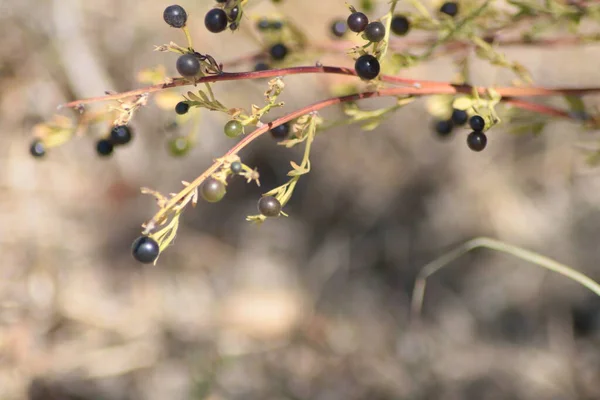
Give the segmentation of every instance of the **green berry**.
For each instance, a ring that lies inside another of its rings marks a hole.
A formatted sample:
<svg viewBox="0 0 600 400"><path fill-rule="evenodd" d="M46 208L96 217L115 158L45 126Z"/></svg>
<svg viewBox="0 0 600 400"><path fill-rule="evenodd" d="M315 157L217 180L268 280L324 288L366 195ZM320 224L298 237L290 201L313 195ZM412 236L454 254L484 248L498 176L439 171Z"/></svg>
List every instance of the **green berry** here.
<svg viewBox="0 0 600 400"><path fill-rule="evenodd" d="M201 196L208 202L213 203L220 201L224 196L226 192L225 185L220 181L214 178L210 177L204 181L200 189Z"/></svg>
<svg viewBox="0 0 600 400"><path fill-rule="evenodd" d="M266 217L276 217L280 215L281 209L281 204L275 197L269 196L263 196L258 202L258 209L261 214Z"/></svg>
<svg viewBox="0 0 600 400"><path fill-rule="evenodd" d="M134 258L139 262L145 264L149 264L154 262L158 257L160 253L160 249L159 245L153 238L146 236L140 236L133 242L132 247L132 254Z"/></svg>
<svg viewBox="0 0 600 400"><path fill-rule="evenodd" d="M186 155L192 147L192 145L189 139L185 137L179 137L174 139L169 140L168 145L168 149L171 155L178 157Z"/></svg>
<svg viewBox="0 0 600 400"><path fill-rule="evenodd" d="M236 120L230 120L225 124L224 129L225 134L229 137L234 138L239 136L244 133L244 128L240 121Z"/></svg>

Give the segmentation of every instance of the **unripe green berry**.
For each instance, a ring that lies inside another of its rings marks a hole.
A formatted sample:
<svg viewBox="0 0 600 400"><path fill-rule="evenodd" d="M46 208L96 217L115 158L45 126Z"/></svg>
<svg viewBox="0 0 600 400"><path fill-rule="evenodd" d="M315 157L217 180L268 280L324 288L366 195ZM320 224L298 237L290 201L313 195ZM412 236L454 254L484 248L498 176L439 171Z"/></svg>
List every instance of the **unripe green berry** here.
<svg viewBox="0 0 600 400"><path fill-rule="evenodd" d="M244 133L244 128L240 121L236 120L230 120L225 124L224 129L225 134L229 137L234 138L239 136Z"/></svg>
<svg viewBox="0 0 600 400"><path fill-rule="evenodd" d="M203 183L200 189L201 196L208 202L213 203L220 201L225 195L226 191L225 185L220 181L214 178L208 177Z"/></svg>

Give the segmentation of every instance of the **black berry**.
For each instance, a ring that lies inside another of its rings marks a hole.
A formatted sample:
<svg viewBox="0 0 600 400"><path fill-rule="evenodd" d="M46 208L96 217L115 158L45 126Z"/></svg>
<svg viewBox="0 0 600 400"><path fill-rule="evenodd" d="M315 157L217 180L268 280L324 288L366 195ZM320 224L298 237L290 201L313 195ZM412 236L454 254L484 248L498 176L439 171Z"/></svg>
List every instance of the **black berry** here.
<svg viewBox="0 0 600 400"><path fill-rule="evenodd" d="M370 22L365 29L364 33L366 38L371 42L378 42L382 40L385 36L385 27L382 23L378 21Z"/></svg>
<svg viewBox="0 0 600 400"><path fill-rule="evenodd" d="M485 121L482 117L478 115L473 115L469 120L469 125L473 130L477 132L481 132L484 130L485 126Z"/></svg>
<svg viewBox="0 0 600 400"><path fill-rule="evenodd" d="M114 126L111 130L110 135L110 142L114 145L122 145L126 144L130 142L132 138L132 133L129 127L125 125Z"/></svg>
<svg viewBox="0 0 600 400"><path fill-rule="evenodd" d="M229 19L232 21L235 21L237 18L239 14L239 8L240 7L236 6L230 11L229 15Z"/></svg>
<svg viewBox="0 0 600 400"><path fill-rule="evenodd" d="M183 156L188 153L192 146L191 142L185 137L179 137L174 139L173 139L168 142L168 149L171 155L178 157Z"/></svg>
<svg viewBox="0 0 600 400"><path fill-rule="evenodd" d="M467 144L470 149L477 152L482 151L486 146L487 142L487 138L485 134L481 132L472 132L468 135L467 140Z"/></svg>
<svg viewBox="0 0 600 400"><path fill-rule="evenodd" d="M244 129L242 124L240 121L236 120L230 120L225 124L224 129L225 134L229 137L234 138L239 136L244 133Z"/></svg>
<svg viewBox="0 0 600 400"><path fill-rule="evenodd" d="M268 30L271 26L271 24L269 20L265 18L261 18L257 23L257 29L263 31Z"/></svg>
<svg viewBox="0 0 600 400"><path fill-rule="evenodd" d="M343 37L347 31L347 26L345 21L343 20L335 20L331 25L331 30L332 34L336 37Z"/></svg>
<svg viewBox="0 0 600 400"><path fill-rule="evenodd" d="M208 202L213 203L220 201L224 196L226 192L225 185L220 181L214 178L208 177L203 183L200 189L201 196Z"/></svg>
<svg viewBox="0 0 600 400"><path fill-rule="evenodd" d="M29 149L30 153L33 157L39 158L43 157L46 153L45 147L42 141L35 139L31 144Z"/></svg>
<svg viewBox="0 0 600 400"><path fill-rule="evenodd" d="M239 174L242 170L243 167L241 163L242 162L236 161L232 163L231 163L230 167L231 171L235 174Z"/></svg>
<svg viewBox="0 0 600 400"><path fill-rule="evenodd" d="M288 136L290 128L289 123L285 123L277 126L271 129L270 132L273 138L278 140L282 140L286 138Z"/></svg>
<svg viewBox="0 0 600 400"><path fill-rule="evenodd" d="M114 145L113 144L110 140L106 139L102 139L97 142L96 147L96 151L98 155L103 156L108 156L112 154L114 149Z"/></svg>
<svg viewBox="0 0 600 400"><path fill-rule="evenodd" d="M263 196L258 202L258 209L261 214L266 217L276 217L280 215L281 209L281 203L275 198L271 196Z"/></svg>
<svg viewBox="0 0 600 400"><path fill-rule="evenodd" d="M378 60L372 55L366 54L358 58L355 63L355 69L359 77L365 80L369 80L373 79L377 77L380 71L380 65Z"/></svg>
<svg viewBox="0 0 600 400"><path fill-rule="evenodd" d="M182 115L186 114L189 110L190 107L188 103L181 101L183 102L178 102L175 107L175 111L178 115Z"/></svg>
<svg viewBox="0 0 600 400"><path fill-rule="evenodd" d="M440 136L445 137L449 135L452 131L454 127L452 120L439 120L435 122L434 126L436 133Z"/></svg>
<svg viewBox="0 0 600 400"><path fill-rule="evenodd" d="M132 254L135 260L141 263L145 264L149 264L154 262L158 258L160 251L159 244L155 240L150 237L146 236L140 236L133 242L132 247Z"/></svg>
<svg viewBox="0 0 600 400"><path fill-rule="evenodd" d="M270 54L273 59L276 60L283 60L286 56L288 53L288 48L283 44L279 43L274 45L273 45L270 50Z"/></svg>
<svg viewBox="0 0 600 400"><path fill-rule="evenodd" d="M369 22L368 17L364 14L360 12L353 12L347 19L347 24L350 30L358 33L364 31L367 26Z"/></svg>
<svg viewBox="0 0 600 400"><path fill-rule="evenodd" d="M452 115L451 119L455 125L460 126L464 125L468 120L468 114L465 110L453 109Z"/></svg>
<svg viewBox="0 0 600 400"><path fill-rule="evenodd" d="M234 31L238 28L238 24L237 22L233 22L229 25L229 29L232 31Z"/></svg>
<svg viewBox="0 0 600 400"><path fill-rule="evenodd" d="M259 62L255 65L254 70L255 71L259 71L268 70L270 69L269 65L263 62Z"/></svg>
<svg viewBox="0 0 600 400"><path fill-rule="evenodd" d="M200 71L200 61L195 55L191 54L182 54L177 60L176 64L176 68L179 73L180 74L185 77L195 77Z"/></svg>
<svg viewBox="0 0 600 400"><path fill-rule="evenodd" d="M171 5L165 9L163 14L163 18L166 23L172 27L177 28L183 28L186 24L187 18L187 14L184 8L178 5Z"/></svg>
<svg viewBox="0 0 600 400"><path fill-rule="evenodd" d="M279 21L272 21L270 24L270 28L274 30L279 30L283 28L283 22Z"/></svg>
<svg viewBox="0 0 600 400"><path fill-rule="evenodd" d="M393 33L400 36L406 35L410 29L410 22L406 16L402 15L395 15L392 20L390 28Z"/></svg>
<svg viewBox="0 0 600 400"><path fill-rule="evenodd" d="M450 16L453 17L457 15L458 13L458 4L455 2L445 2L440 8L440 12Z"/></svg>
<svg viewBox="0 0 600 400"><path fill-rule="evenodd" d="M205 16L205 25L208 30L213 33L218 33L223 31L227 28L228 20L226 12L222 9L218 8L212 8Z"/></svg>

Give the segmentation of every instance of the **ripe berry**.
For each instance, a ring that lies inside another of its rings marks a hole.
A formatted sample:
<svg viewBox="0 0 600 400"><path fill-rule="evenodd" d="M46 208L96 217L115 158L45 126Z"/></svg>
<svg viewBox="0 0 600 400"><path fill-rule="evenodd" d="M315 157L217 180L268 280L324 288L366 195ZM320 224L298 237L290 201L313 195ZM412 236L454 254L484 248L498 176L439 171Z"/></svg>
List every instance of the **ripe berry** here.
<svg viewBox="0 0 600 400"><path fill-rule="evenodd" d="M259 62L255 65L254 70L255 71L259 71L268 70L270 69L269 65L263 62Z"/></svg>
<svg viewBox="0 0 600 400"><path fill-rule="evenodd" d="M232 31L234 31L238 28L238 24L237 22L233 22L229 25L229 29Z"/></svg>
<svg viewBox="0 0 600 400"><path fill-rule="evenodd" d="M178 157L183 156L189 152L192 147L191 142L187 138L183 137L180 137L173 139L168 142L168 149L171 155Z"/></svg>
<svg viewBox="0 0 600 400"><path fill-rule="evenodd" d="M271 129L270 132L273 138L277 140L282 140L286 138L288 136L290 128L289 123L285 123L277 126Z"/></svg>
<svg viewBox="0 0 600 400"><path fill-rule="evenodd" d="M220 201L224 196L226 192L225 185L220 181L214 178L208 177L203 183L200 189L201 195L207 202L214 203Z"/></svg>
<svg viewBox="0 0 600 400"><path fill-rule="evenodd" d="M224 129L225 134L229 137L234 138L239 136L244 133L244 128L242 124L237 120L230 120L225 124Z"/></svg>
<svg viewBox="0 0 600 400"><path fill-rule="evenodd" d="M181 101L183 102L178 102L175 107L175 111L178 115L182 115L186 114L189 110L190 107L188 103Z"/></svg>
<svg viewBox="0 0 600 400"><path fill-rule="evenodd" d="M395 15L392 20L390 28L393 33L400 36L406 35L410 29L410 22L406 16L402 15Z"/></svg>
<svg viewBox="0 0 600 400"><path fill-rule="evenodd" d="M110 133L110 142L114 145L122 145L126 144L130 142L132 138L132 133L129 127L125 125L119 125L113 127Z"/></svg>
<svg viewBox="0 0 600 400"><path fill-rule="evenodd" d="M348 29L345 21L341 20L336 20L332 23L331 28L331 30L332 34L336 37L343 37L347 30Z"/></svg>
<svg viewBox="0 0 600 400"><path fill-rule="evenodd" d="M114 147L111 141L107 139L102 139L97 142L96 147L96 152L101 156L108 156L112 154L114 149Z"/></svg>
<svg viewBox="0 0 600 400"><path fill-rule="evenodd" d="M436 132L439 136L444 137L448 136L452 131L454 127L452 120L439 120L435 122L434 127Z"/></svg>
<svg viewBox="0 0 600 400"><path fill-rule="evenodd" d="M177 60L176 64L176 68L180 75L187 77L195 77L200 71L200 61L195 55L191 54L182 54Z"/></svg>
<svg viewBox="0 0 600 400"><path fill-rule="evenodd" d="M263 31L268 30L271 26L270 22L269 20L265 18L261 18L257 23L257 28L258 30Z"/></svg>
<svg viewBox="0 0 600 400"><path fill-rule="evenodd" d="M276 60L283 60L286 56L288 53L288 48L283 44L279 43L274 45L273 45L270 50L270 54L273 59Z"/></svg>
<svg viewBox="0 0 600 400"><path fill-rule="evenodd" d="M30 153L33 157L39 158L43 157L46 153L45 147L42 141L35 139L31 144L29 149Z"/></svg>
<svg viewBox="0 0 600 400"><path fill-rule="evenodd" d="M468 114L465 110L453 109L452 116L451 118L454 123L455 124L459 126L463 125L467 122L468 118Z"/></svg>
<svg viewBox="0 0 600 400"><path fill-rule="evenodd" d="M236 162L231 163L230 167L231 171L235 174L239 174L242 170L243 166L242 165L239 161L234 161Z"/></svg>
<svg viewBox="0 0 600 400"><path fill-rule="evenodd" d="M283 28L283 22L279 21L274 21L270 22L270 28L274 30L279 30Z"/></svg>
<svg viewBox="0 0 600 400"><path fill-rule="evenodd" d="M158 257L160 252L160 248L158 243L152 238L147 236L140 236L133 242L132 247L132 254L135 260L141 263L145 264L149 264L154 262Z"/></svg>
<svg viewBox="0 0 600 400"><path fill-rule="evenodd" d="M263 196L258 202L258 209L261 214L266 217L276 217L280 215L281 209L281 204L275 197L269 196Z"/></svg>
<svg viewBox="0 0 600 400"><path fill-rule="evenodd" d="M448 15L452 17L456 16L458 13L458 4L455 2L446 2L441 6L440 11L440 12Z"/></svg>
<svg viewBox="0 0 600 400"><path fill-rule="evenodd" d="M481 132L472 132L468 135L467 140L467 144L470 149L477 152L482 151L486 146L487 142L487 138L485 134Z"/></svg>
<svg viewBox="0 0 600 400"><path fill-rule="evenodd" d="M229 19L232 21L235 21L237 18L239 14L239 8L240 7L236 6L230 11L229 15Z"/></svg>
<svg viewBox="0 0 600 400"><path fill-rule="evenodd" d="M223 31L227 28L228 20L226 12L222 9L218 8L212 8L205 16L205 25L208 30L213 33L218 33Z"/></svg>
<svg viewBox="0 0 600 400"><path fill-rule="evenodd" d="M472 129L477 132L481 132L484 130L485 126L485 121L482 117L478 115L473 115L469 120L469 124L471 128Z"/></svg>
<svg viewBox="0 0 600 400"><path fill-rule="evenodd" d="M379 75L380 69L380 65L378 60L372 55L366 54L358 58L355 63L355 69L359 77L365 80L369 80L373 79Z"/></svg>
<svg viewBox="0 0 600 400"><path fill-rule="evenodd" d="M177 28L181 28L185 26L187 19L187 14L184 8L178 5L172 5L167 7L164 11L163 16L165 22L172 27Z"/></svg>
<svg viewBox="0 0 600 400"><path fill-rule="evenodd" d="M376 21L368 24L364 31L366 39L372 42L379 42L384 38L385 34L385 27L380 21Z"/></svg>
<svg viewBox="0 0 600 400"><path fill-rule="evenodd" d="M353 12L347 19L347 24L350 30L358 33L364 31L367 26L369 22L368 17L364 14L360 12Z"/></svg>

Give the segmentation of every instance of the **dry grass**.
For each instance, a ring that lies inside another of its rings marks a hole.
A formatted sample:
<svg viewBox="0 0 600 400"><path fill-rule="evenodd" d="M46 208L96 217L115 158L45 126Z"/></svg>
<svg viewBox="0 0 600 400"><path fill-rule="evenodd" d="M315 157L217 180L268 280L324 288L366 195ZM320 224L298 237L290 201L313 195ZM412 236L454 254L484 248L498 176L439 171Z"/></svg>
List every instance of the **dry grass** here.
<svg viewBox="0 0 600 400"><path fill-rule="evenodd" d="M57 103L133 87L138 69L164 63L174 72L172 56L152 52L153 45L183 39L162 22L163 1L4 0L0 2L0 130L4 139L0 151L0 399L8 399L406 399L600 399L598 343L600 328L599 304L580 287L504 256L482 251L466 257L430 281L422 326L408 326L409 298L418 268L458 242L484 234L539 251L599 279L597 235L600 174L583 167L575 142L595 137L568 123L552 123L541 137L512 137L500 128L490 134L489 149L479 155L468 151L461 136L447 143L437 142L429 132L429 119L420 101L402 110L374 133L348 128L334 129L316 140L312 175L301 183L289 208L290 218L271 221L259 229L244 222L244 216L253 212L260 190L237 181L223 202L187 211L176 244L163 255L157 267L141 267L131 260L129 246L140 226L155 210L152 200L137 194L141 185L168 192L199 173L231 144L220 132L224 117L204 112L199 145L187 159L172 159L165 153L163 125L172 116L153 107L141 112L133 123L137 136L134 144L108 161L96 159L90 138L74 140L38 163L26 154L32 124L53 114ZM595 63L600 47L557 50L511 49L508 54L525 62L539 85L592 85L600 79ZM258 47L245 33L212 35L202 28L202 16L212 1L180 1L191 12L196 46L223 62ZM282 183L293 153L262 139L243 154L248 164L260 167L264 189ZM320 40L331 17L346 13L342 1L286 1L281 10L297 21L306 21L311 40ZM328 95L324 88L338 77L287 77L286 103L290 110ZM219 84L218 95L227 105L246 106L262 97L264 82ZM407 76L449 79L454 75L448 59L405 72ZM476 84L506 82L510 77L473 60ZM275 12L268 1L259 1L253 13ZM321 61L348 65L348 58L332 56ZM334 117L340 112L331 109L324 114Z"/></svg>

